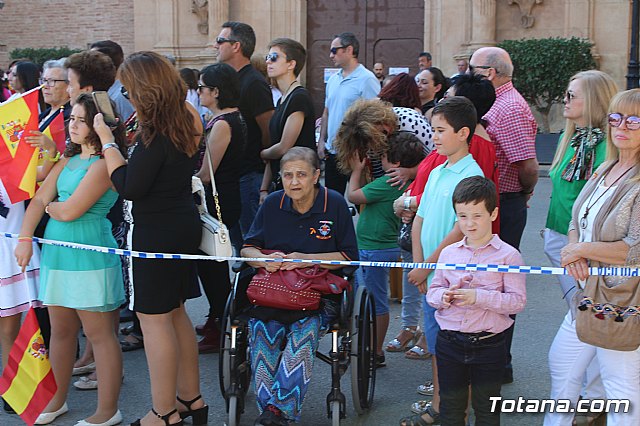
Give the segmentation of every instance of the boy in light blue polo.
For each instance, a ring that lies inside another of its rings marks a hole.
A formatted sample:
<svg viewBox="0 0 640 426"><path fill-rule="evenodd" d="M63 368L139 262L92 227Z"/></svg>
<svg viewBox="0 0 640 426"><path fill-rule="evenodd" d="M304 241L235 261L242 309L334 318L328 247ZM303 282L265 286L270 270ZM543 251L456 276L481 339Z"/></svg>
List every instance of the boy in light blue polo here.
<svg viewBox="0 0 640 426"><path fill-rule="evenodd" d="M434 144L439 154L447 156L446 162L433 170L429 176L412 228L412 245L414 262L436 262L443 248L462 239L463 235L456 222L457 218L452 201L453 192L460 181L469 176L485 176L469 152L469 144L473 136L477 121L477 114L474 106L466 97L454 96L443 100L434 107L432 116L433 138ZM435 310L424 299L423 303L425 332L429 352L433 354L432 363L434 389L432 402L423 407L422 419L430 424L439 417L439 388L437 380L437 372L435 344L439 328L434 316ZM433 276L432 270L422 269L413 269L408 275L408 280L426 294L427 288Z"/></svg>

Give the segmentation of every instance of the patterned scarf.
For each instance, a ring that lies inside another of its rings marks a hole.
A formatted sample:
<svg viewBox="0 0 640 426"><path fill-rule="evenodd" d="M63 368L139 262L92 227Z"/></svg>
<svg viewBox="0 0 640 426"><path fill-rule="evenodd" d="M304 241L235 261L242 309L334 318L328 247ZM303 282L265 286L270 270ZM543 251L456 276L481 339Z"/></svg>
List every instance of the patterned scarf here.
<svg viewBox="0 0 640 426"><path fill-rule="evenodd" d="M566 167L561 176L565 180L569 182L576 180L588 180L591 176L594 170L595 154L595 149L598 144L604 140L604 132L599 128L577 127L573 136L570 142L570 146L575 149L575 154Z"/></svg>

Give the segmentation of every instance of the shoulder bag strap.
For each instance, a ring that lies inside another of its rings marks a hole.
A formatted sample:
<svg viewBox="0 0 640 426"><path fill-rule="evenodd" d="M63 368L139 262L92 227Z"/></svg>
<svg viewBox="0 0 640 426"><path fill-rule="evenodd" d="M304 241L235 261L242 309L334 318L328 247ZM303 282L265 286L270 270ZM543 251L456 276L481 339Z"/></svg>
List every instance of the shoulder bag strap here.
<svg viewBox="0 0 640 426"><path fill-rule="evenodd" d="M205 141L205 151L209 167L210 181L211 181L213 197L216 209L216 214L219 221L222 225L223 221L221 215L221 211L218 197L218 193L215 181L213 169L213 164L209 148L208 141Z"/></svg>

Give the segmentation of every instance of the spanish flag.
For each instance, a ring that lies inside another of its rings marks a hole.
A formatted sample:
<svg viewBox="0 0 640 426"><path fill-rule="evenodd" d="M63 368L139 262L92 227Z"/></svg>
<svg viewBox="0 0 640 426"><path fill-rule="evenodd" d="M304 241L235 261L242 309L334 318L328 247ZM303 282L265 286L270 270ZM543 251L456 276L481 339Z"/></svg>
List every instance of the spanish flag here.
<svg viewBox="0 0 640 426"><path fill-rule="evenodd" d="M39 152L28 144L25 138L33 130L38 130L38 99L40 86L27 92L20 97L0 105L0 177L7 191L11 203L16 203L33 197L36 189L36 177Z"/></svg>
<svg viewBox="0 0 640 426"><path fill-rule="evenodd" d="M63 111L65 107L62 107L55 112L52 119L47 120L47 122L43 123L44 129L41 130L43 134L49 137L55 144L58 151L61 155L64 153L66 146L66 136ZM38 165L42 165L44 161L43 152L39 152L39 158Z"/></svg>
<svg viewBox="0 0 640 426"><path fill-rule="evenodd" d="M27 424L32 426L37 418L42 412L57 391L57 387L44 342L34 310L32 307L27 314L18 336L9 354L9 360L0 379L0 393L4 399Z"/></svg>

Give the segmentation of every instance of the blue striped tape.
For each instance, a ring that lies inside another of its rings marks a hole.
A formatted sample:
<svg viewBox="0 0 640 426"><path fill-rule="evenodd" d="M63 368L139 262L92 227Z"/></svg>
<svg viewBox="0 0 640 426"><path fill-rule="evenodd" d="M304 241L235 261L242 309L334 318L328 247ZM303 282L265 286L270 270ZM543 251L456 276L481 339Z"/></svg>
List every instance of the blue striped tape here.
<svg viewBox="0 0 640 426"><path fill-rule="evenodd" d="M522 273L540 275L568 275L566 268L541 266L526 266L489 264L429 263L357 261L339 261L295 259L252 258L229 256L216 256L144 252L114 248L103 247L77 243L66 242L33 237L34 242L62 247L92 251L129 257L146 258L227 261L237 261L285 262L335 265L346 266L355 266L429 269L479 271L510 273ZM589 267L589 275L624 276L634 277L640 275L640 268L620 267ZM10 239L18 239L18 234L2 232L0 236Z"/></svg>

